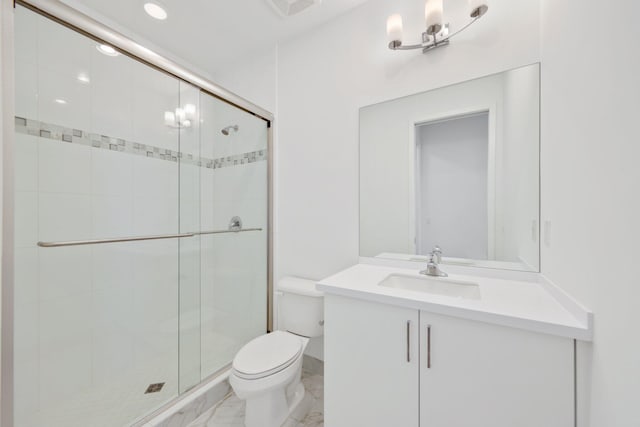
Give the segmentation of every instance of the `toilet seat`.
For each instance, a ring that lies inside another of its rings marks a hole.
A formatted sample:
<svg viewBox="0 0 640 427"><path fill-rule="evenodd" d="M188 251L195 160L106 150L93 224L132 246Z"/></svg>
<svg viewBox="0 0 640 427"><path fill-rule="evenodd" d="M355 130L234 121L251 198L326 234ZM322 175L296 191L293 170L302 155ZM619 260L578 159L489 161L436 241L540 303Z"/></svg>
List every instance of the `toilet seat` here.
<svg viewBox="0 0 640 427"><path fill-rule="evenodd" d="M279 331L257 337L241 348L235 357L232 365L234 374L243 379L260 379L274 374L283 370L292 364L298 359L302 352L303 342L302 338L287 332Z"/></svg>

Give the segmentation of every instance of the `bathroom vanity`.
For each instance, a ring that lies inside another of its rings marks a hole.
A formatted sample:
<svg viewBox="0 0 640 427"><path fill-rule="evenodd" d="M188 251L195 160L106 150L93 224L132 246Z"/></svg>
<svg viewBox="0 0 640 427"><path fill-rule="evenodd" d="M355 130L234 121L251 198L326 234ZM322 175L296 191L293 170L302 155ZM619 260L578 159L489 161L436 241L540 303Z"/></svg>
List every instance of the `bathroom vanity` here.
<svg viewBox="0 0 640 427"><path fill-rule="evenodd" d="M329 427L574 427L576 415L576 340L591 340L591 314L540 275L539 64L534 64L360 108L360 264L320 281L317 288L325 293L325 421ZM543 235L549 244L550 221L545 221ZM443 270L450 276L437 278Z"/></svg>
<svg viewBox="0 0 640 427"><path fill-rule="evenodd" d="M570 427L574 425L575 373L574 339L589 340L591 335L591 316L585 312L536 274L520 274L486 270L477 274L471 270L449 267L449 278L436 278L419 275L418 270L377 265L359 264L317 283L317 288L325 293L325 419L328 426L466 427L471 426L502 427Z"/></svg>

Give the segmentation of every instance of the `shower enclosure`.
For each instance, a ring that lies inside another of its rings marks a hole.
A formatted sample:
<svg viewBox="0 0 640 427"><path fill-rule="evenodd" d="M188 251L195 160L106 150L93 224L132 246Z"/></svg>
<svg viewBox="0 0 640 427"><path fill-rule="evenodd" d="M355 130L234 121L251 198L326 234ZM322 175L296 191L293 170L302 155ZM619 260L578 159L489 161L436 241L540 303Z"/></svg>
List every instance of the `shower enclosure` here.
<svg viewBox="0 0 640 427"><path fill-rule="evenodd" d="M271 115L219 89L171 64L165 68L162 58L128 53L104 32L95 34L84 27L81 32L58 16L54 19L24 2L15 8L15 114L14 367L13 413L15 427L129 426L225 368L242 345L270 328L269 186ZM71 16L73 12L59 4L55 7Z"/></svg>

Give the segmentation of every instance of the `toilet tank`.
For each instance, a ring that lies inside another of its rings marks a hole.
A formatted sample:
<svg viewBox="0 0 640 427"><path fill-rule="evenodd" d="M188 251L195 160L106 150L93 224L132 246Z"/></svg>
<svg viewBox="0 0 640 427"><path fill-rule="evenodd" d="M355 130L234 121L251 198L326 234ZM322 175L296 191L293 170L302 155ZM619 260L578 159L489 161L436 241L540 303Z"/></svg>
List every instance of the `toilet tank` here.
<svg viewBox="0 0 640 427"><path fill-rule="evenodd" d="M317 337L323 335L324 314L323 303L323 293L315 289L316 281L294 277L283 277L278 283L277 290L279 291L278 306L278 319L279 329L285 330L301 336L310 337Z"/></svg>

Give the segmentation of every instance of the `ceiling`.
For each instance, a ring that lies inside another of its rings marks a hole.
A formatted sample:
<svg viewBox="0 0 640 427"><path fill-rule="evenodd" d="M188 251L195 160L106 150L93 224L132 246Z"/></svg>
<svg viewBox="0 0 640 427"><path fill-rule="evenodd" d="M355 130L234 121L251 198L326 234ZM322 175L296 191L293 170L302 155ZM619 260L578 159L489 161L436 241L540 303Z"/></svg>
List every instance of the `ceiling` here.
<svg viewBox="0 0 640 427"><path fill-rule="evenodd" d="M226 64L232 63L243 56L271 46L320 25L366 1L367 0L324 0L318 5L313 6L297 15L285 18L281 17L266 0L161 0L168 13L168 18L164 21L158 21L148 16L143 9L144 0L62 0L66 3L96 18L104 17L107 24L115 24L122 27L139 36L208 73L212 73Z"/></svg>

